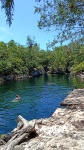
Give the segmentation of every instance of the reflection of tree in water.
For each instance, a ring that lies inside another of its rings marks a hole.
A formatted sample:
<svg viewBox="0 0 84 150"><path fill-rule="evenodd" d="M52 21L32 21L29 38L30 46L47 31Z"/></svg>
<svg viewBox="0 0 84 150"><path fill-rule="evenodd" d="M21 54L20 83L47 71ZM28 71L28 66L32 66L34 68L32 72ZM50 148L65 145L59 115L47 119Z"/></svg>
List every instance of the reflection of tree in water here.
<svg viewBox="0 0 84 150"><path fill-rule="evenodd" d="M0 87L0 117L4 117L6 119L4 119L6 123L4 124L11 124L11 119L15 124L15 119L17 118L18 114L21 114L24 118L28 119L26 120L32 119L37 117L40 118L40 116L44 117L48 114L49 116L48 112L50 113L55 106L55 110L58 104L59 106L59 101L63 100L69 90L70 92L70 87L77 84L77 85L84 86L84 83L74 77L74 79L72 76L58 75L49 75L46 73L43 77L43 75L39 77L33 78L29 78L31 79L15 82L10 82ZM21 99L19 103L13 103L12 101L16 94L19 94L21 97ZM2 130L9 132L6 128L6 126L3 127L3 129L0 125L0 132L1 134ZM50 82L50 83L49 87L46 83L47 83Z"/></svg>
<svg viewBox="0 0 84 150"><path fill-rule="evenodd" d="M44 76L44 82L47 82L49 79L49 77L47 73L45 73Z"/></svg>
<svg viewBox="0 0 84 150"><path fill-rule="evenodd" d="M33 85L34 84L35 86L36 81L36 77L31 77L30 76L29 81L30 86L32 84Z"/></svg>
<svg viewBox="0 0 84 150"><path fill-rule="evenodd" d="M51 81L59 85L67 86L65 85L69 84L69 75L67 75L55 74L56 75L51 75Z"/></svg>

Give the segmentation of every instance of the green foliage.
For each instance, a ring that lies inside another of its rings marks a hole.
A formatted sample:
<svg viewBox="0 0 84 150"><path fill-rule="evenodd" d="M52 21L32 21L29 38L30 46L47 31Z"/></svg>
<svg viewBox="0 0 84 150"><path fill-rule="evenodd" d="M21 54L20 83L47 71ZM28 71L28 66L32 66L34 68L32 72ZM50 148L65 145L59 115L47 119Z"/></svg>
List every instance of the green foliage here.
<svg viewBox="0 0 84 150"><path fill-rule="evenodd" d="M66 40L70 39L77 40L81 38L82 38L84 42L84 0L66 0L58 0L60 1L55 0L49 1L51 0L47 0L43 1L39 1L37 6L35 8L35 13L36 13L40 14L40 18L38 22L38 27L41 29L45 29L49 31L50 30L55 30L57 35L55 39L54 40L54 45L57 42L61 42L61 43Z"/></svg>
<svg viewBox="0 0 84 150"><path fill-rule="evenodd" d="M84 61L84 46L83 44L75 43L71 43L70 45L66 46L62 46L54 48L54 50L55 51L51 52L50 57L50 62L49 60L50 67L52 72L58 70L60 70L64 72L66 69L71 70L71 68L75 66Z"/></svg>
<svg viewBox="0 0 84 150"><path fill-rule="evenodd" d="M57 30L58 32L58 36L56 38L55 42L58 41L63 42L63 41L68 39L72 37L73 37L73 39L83 38L84 40L84 0L57 0L59 1L55 0L49 1L51 0L44 0L46 1L39 0L37 6L35 6L35 13L36 13L40 14L40 18L38 22L38 25L40 29L42 29L44 28L49 30L54 28L56 32ZM1 9L4 9L5 11L6 17L7 17L6 21L8 22L9 26L12 24L12 20L14 9L14 0L0 0L1 2Z"/></svg>
<svg viewBox="0 0 84 150"><path fill-rule="evenodd" d="M6 20L9 25L9 27L12 23L13 17L12 19L14 8L14 0L0 0L1 2L1 9L4 9L5 11L5 12L7 19Z"/></svg>
<svg viewBox="0 0 84 150"><path fill-rule="evenodd" d="M1 134L0 136L0 140L1 139L5 136L7 135L5 134Z"/></svg>
<svg viewBox="0 0 84 150"><path fill-rule="evenodd" d="M18 75L27 74L31 74L32 70L35 68L37 68L41 73L43 70L44 66L46 66L51 69L49 70L52 72L58 70L60 70L64 72L66 69L67 67L70 71L72 67L73 69L75 74L76 73L80 71L84 71L80 68L84 68L82 66L84 65L84 44L76 43L71 43L67 46L64 46L56 47L51 51L40 50L39 46L37 44L33 44L31 50L29 46L25 47L19 44L15 43L16 42L12 40L5 44L4 42L0 42L0 74L1 76L6 75L13 75L11 74ZM83 65L82 64L83 62Z"/></svg>
<svg viewBox="0 0 84 150"><path fill-rule="evenodd" d="M84 62L82 62L80 63L74 67L73 68L73 73L77 74L83 72L84 72Z"/></svg>

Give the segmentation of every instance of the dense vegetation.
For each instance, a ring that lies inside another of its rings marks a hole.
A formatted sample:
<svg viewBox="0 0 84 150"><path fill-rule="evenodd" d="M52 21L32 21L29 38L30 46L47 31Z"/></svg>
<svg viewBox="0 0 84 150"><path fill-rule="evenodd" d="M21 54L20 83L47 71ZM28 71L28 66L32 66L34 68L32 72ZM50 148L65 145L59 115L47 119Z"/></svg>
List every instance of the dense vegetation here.
<svg viewBox="0 0 84 150"><path fill-rule="evenodd" d="M51 51L47 50L48 51L42 50L41 51L39 45L29 38L27 38L27 45L26 47L22 45L15 43L16 42L12 40L7 43L1 42L0 43L0 76L7 76L12 74L13 75L20 75L27 74L27 75L31 74L32 70L35 68L42 72L43 69L46 65L47 67L51 73L56 73L57 69L58 70L62 72L65 72L66 68L74 73L79 73L83 71L84 71L84 44L74 43L69 44L68 46L64 46L56 47Z"/></svg>

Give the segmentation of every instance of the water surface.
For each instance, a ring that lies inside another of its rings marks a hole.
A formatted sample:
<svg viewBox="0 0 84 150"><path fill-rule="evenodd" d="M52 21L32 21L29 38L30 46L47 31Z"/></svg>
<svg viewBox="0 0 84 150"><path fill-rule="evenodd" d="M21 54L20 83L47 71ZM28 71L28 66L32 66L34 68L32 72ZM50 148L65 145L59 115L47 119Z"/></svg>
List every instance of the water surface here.
<svg viewBox="0 0 84 150"><path fill-rule="evenodd" d="M79 88L84 86L84 82L74 77L65 75L48 75L50 76L45 75L38 78L31 78L26 80L22 80L18 81L8 82L3 85L0 85L0 134L3 134L8 133L15 128L17 124L16 121L18 115L22 115L25 119L29 120L33 119L46 118L50 117L59 106L60 108L60 102L64 100L64 99L70 92L73 88L74 87L75 87ZM18 94L19 94L21 98L18 102L14 100L17 93Z"/></svg>

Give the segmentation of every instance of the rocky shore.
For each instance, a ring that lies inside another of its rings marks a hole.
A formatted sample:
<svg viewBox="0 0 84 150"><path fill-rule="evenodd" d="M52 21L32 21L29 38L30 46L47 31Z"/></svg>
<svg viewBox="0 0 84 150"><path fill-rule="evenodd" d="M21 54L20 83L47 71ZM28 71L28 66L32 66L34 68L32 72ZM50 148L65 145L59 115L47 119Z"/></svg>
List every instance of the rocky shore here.
<svg viewBox="0 0 84 150"><path fill-rule="evenodd" d="M61 104L62 105L67 107L65 108L59 108L54 112L50 118L36 120L32 120L27 123L31 124L35 124L35 128L33 132L27 137L25 137L25 139L21 141L15 146L14 145L13 149L5 149L8 150L84 150L84 89L76 89L72 91L68 96ZM1 145L0 150L5 150L4 145ZM4 144L7 145L7 143Z"/></svg>
<svg viewBox="0 0 84 150"><path fill-rule="evenodd" d="M41 75L44 75L46 73L44 72L41 71L40 73L35 67L33 71L32 71L31 75L26 74L20 75L15 75L11 74L7 76L0 76L0 84L4 84L3 83L8 81L12 81L15 80L13 81L22 80L33 77L37 77ZM65 73L60 71L56 72L51 72L47 71L49 72L45 72L51 74L66 74L69 72L65 72ZM77 77L83 80L84 80L84 72L81 73L76 75Z"/></svg>

